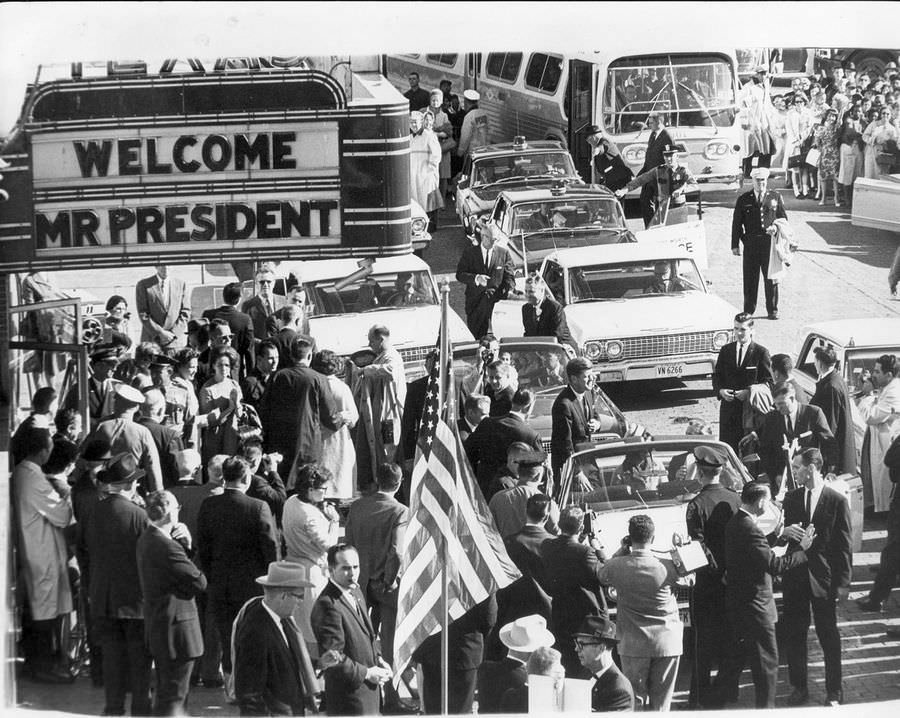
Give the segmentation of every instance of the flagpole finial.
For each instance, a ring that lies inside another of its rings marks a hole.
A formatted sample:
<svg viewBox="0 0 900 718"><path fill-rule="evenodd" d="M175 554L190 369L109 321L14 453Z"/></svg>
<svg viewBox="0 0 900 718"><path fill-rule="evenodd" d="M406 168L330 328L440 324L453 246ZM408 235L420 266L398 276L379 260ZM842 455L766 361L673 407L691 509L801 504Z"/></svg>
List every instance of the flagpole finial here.
<svg viewBox="0 0 900 718"><path fill-rule="evenodd" d="M445 276L440 284L440 290L442 294L449 293L450 291L450 285L449 280Z"/></svg>

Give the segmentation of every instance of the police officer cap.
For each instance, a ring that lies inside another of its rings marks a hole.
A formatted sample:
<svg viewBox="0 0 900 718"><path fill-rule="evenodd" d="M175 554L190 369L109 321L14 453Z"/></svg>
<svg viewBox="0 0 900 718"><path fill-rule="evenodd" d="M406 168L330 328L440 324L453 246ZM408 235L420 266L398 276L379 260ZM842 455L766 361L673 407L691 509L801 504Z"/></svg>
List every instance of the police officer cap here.
<svg viewBox="0 0 900 718"><path fill-rule="evenodd" d="M755 73L768 73L769 69L767 65L761 64L755 68Z"/></svg>
<svg viewBox="0 0 900 718"><path fill-rule="evenodd" d="M480 101L480 93L475 90L471 89L466 89L463 94L464 98L471 101Z"/></svg>
<svg viewBox="0 0 900 718"><path fill-rule="evenodd" d="M581 128L587 136L590 136L598 134L602 134L603 131L601 127L595 124L588 123Z"/></svg>
<svg viewBox="0 0 900 718"><path fill-rule="evenodd" d="M164 354L156 354L151 358L150 362L150 366L175 366L175 361L166 355Z"/></svg>
<svg viewBox="0 0 900 718"><path fill-rule="evenodd" d="M694 448L693 453L697 464L703 466L711 468L720 468L726 465L727 461L726 456L718 449L710 446L702 445Z"/></svg>
<svg viewBox="0 0 900 718"><path fill-rule="evenodd" d="M129 403L135 405L143 405L145 398L142 392L136 388L123 383L118 385L115 389L117 396Z"/></svg>
<svg viewBox="0 0 900 718"><path fill-rule="evenodd" d="M666 145L663 151L663 156L668 156L687 151L683 144L675 144L673 145Z"/></svg>
<svg viewBox="0 0 900 718"><path fill-rule="evenodd" d="M90 359L92 362L97 361L106 361L115 363L118 359L118 353L116 348L111 346L104 346L96 349L90 354Z"/></svg>
<svg viewBox="0 0 900 718"><path fill-rule="evenodd" d="M768 179L771 175L769 168L763 167L757 167L750 171L750 177L753 179Z"/></svg>
<svg viewBox="0 0 900 718"><path fill-rule="evenodd" d="M546 452L542 451L533 451L521 455L517 463L521 467L535 467L543 465L546 460L547 456Z"/></svg>

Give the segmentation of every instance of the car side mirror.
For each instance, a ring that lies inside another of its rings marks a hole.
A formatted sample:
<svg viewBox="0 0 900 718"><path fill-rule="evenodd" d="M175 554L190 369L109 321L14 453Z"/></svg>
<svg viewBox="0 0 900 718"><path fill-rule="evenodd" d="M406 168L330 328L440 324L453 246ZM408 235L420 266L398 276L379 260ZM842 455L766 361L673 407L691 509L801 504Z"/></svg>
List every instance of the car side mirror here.
<svg viewBox="0 0 900 718"><path fill-rule="evenodd" d="M462 174L457 181L457 187L463 189L467 188L469 184L468 180L468 176Z"/></svg>

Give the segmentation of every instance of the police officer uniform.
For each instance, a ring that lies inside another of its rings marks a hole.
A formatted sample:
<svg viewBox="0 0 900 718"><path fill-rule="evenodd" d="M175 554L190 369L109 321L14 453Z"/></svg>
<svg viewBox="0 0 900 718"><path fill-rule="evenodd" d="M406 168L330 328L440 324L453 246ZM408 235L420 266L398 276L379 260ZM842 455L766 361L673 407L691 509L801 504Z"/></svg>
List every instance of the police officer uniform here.
<svg viewBox="0 0 900 718"><path fill-rule="evenodd" d="M671 225L688 222L687 202L684 194L672 196L673 192L683 187L696 184L695 178L687 167L680 165L672 167L666 164L662 164L636 176L626 186L627 191L656 182L656 209L649 226ZM663 153L664 157L676 155L680 151L685 151L679 146L667 145Z"/></svg>
<svg viewBox="0 0 900 718"><path fill-rule="evenodd" d="M711 564L696 571L696 581L691 593L691 613L694 641L694 662L689 701L693 707L701 707L712 699L710 675L713 664L721 665L730 630L725 614L724 553L725 526L741 504L738 494L716 482L704 486L687 506L686 521L691 540L702 540ZM696 464L701 467L722 469L728 461L719 449L708 446L697 446L693 452Z"/></svg>
<svg viewBox="0 0 900 718"><path fill-rule="evenodd" d="M738 197L734 211L732 229L732 250L738 249L741 242L744 246L743 262L744 312L752 315L756 309L760 271L763 277L767 312L770 319L777 319L778 309L778 285L768 279L768 265L772 238L767 232L777 218L787 219L782 199L776 191L768 190L759 198L755 188ZM766 167L757 167L751 173L752 179L767 179L770 173Z"/></svg>

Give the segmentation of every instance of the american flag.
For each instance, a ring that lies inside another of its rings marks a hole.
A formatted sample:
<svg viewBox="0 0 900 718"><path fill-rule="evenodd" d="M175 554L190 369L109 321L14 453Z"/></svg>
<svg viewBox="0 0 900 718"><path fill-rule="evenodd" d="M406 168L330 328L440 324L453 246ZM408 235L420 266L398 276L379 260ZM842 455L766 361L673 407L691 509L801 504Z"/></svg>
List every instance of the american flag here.
<svg viewBox="0 0 900 718"><path fill-rule="evenodd" d="M404 539L395 644L395 677L404 670L416 648L441 626L442 566L450 571L448 601L450 620L455 619L519 577L519 571L510 559L464 453L452 418L449 426L442 413L446 408L441 399L439 362L435 362L427 383L426 403L420 428L411 483L410 520ZM449 365L445 375L452 378Z"/></svg>

